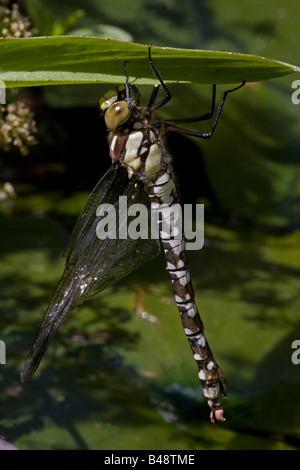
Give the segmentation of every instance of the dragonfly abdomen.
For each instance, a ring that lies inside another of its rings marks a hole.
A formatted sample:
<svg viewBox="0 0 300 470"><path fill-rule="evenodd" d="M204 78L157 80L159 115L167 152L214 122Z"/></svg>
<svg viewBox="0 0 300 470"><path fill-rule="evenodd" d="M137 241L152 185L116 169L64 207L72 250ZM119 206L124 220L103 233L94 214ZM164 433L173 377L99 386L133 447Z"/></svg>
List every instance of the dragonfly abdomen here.
<svg viewBox="0 0 300 470"><path fill-rule="evenodd" d="M208 343L204 334L204 328L194 298L194 291L189 271L187 254L180 216L176 217L176 210L171 211L174 206L179 206L176 188L171 172L167 172L152 179L148 189L152 211L160 214L159 227L160 236L166 258L167 266L172 284L175 299L180 315L183 328L190 345L193 355L198 367L198 375L203 388L204 395L212 409L211 419L214 423L216 419L224 420L221 405L222 396L226 394L225 379L222 371L215 361Z"/></svg>

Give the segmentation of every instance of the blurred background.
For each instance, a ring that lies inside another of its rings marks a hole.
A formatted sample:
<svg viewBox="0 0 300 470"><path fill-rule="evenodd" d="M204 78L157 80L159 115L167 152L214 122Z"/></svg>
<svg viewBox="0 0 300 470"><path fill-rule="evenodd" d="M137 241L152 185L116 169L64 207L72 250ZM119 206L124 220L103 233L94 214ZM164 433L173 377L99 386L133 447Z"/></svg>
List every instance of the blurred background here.
<svg viewBox="0 0 300 470"><path fill-rule="evenodd" d="M20 449L182 449L294 449L300 447L299 365L292 363L292 342L300 338L299 295L300 258L299 254L300 194L299 142L300 106L292 103L292 83L299 78L295 74L275 80L248 84L229 98L213 139L206 142L175 135L168 137L183 203L205 203L205 247L189 255L198 308L205 324L208 340L227 378L228 398L224 403L227 422L216 428L209 423L209 409L203 397L194 362L183 332L162 257L156 259L75 310L60 330L32 381L24 386L19 383L19 374L51 295L63 271L64 260L61 255L73 226L91 190L110 165L105 130L97 105L99 98L110 85L55 86L8 91L8 106L0 111L0 337L6 344L6 364L0 365L0 435ZM223 0L131 0L130 6L123 0L52 1L32 0L11 2L1 0L0 5L0 36L7 37L68 34L96 36L160 46L227 51L255 54L296 65L300 65L299 24L300 5L292 1ZM187 117L208 112L212 87L193 85L171 85L172 100L160 113L160 118ZM139 89L146 98L151 91L145 86ZM228 86L220 86L219 97Z"/></svg>

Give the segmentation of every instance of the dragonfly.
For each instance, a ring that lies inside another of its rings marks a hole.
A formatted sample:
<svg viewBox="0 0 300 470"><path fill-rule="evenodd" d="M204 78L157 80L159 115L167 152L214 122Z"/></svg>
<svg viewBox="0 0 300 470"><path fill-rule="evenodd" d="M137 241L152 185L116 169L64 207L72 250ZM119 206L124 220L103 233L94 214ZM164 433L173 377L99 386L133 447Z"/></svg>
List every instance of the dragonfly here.
<svg viewBox="0 0 300 470"><path fill-rule="evenodd" d="M51 299L21 374L21 383L27 382L36 371L57 330L74 308L131 272L163 251L182 325L198 368L198 374L206 400L211 409L209 418L213 424L225 420L221 399L226 396L226 381L222 370L216 362L204 333L204 327L196 305L194 291L189 271L187 253L183 231L177 237L174 218L170 217L168 210L180 202L172 166L172 159L164 144L165 131L171 131L208 140L213 136L228 94L242 87L246 81L224 92L218 107L216 103L216 85L213 85L210 111L205 114L191 118L159 120L152 115L171 99L170 91L153 62L149 46L148 51L149 64L158 82L154 86L147 106L140 105L140 94L136 85L130 83L127 71L127 62L124 63L125 83L108 91L98 102L108 130L108 142L112 165L93 190L86 203L73 230L64 253L66 260L64 272ZM120 195L126 197L128 214L133 204L143 204L149 214L161 213L156 219L159 238L127 238L120 235L128 222L120 209ZM98 237L99 222L110 213L115 216L114 222L119 228L115 237ZM180 125L198 122L213 119L210 131L205 133L187 129ZM158 100L159 89L164 93L163 99ZM106 210L99 213L99 208L104 204Z"/></svg>

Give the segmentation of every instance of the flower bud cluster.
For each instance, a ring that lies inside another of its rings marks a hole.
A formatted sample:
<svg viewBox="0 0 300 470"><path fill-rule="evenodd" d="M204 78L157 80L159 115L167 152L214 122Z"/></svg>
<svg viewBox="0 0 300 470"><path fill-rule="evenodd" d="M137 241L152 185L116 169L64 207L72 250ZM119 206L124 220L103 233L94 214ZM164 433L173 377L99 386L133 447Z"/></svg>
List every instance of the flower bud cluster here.
<svg viewBox="0 0 300 470"><path fill-rule="evenodd" d="M1 1L0 4L0 37L8 38L12 38L31 37L37 34L37 30L31 26L31 23L28 17L25 16L21 13L17 4L12 5L11 9L5 7L5 2Z"/></svg>
<svg viewBox="0 0 300 470"><path fill-rule="evenodd" d="M36 124L31 111L22 101L17 101L6 105L0 105L0 149L2 149L6 152L10 152L15 149L18 149L21 154L25 157L29 152L28 147L38 144L34 135L37 131Z"/></svg>

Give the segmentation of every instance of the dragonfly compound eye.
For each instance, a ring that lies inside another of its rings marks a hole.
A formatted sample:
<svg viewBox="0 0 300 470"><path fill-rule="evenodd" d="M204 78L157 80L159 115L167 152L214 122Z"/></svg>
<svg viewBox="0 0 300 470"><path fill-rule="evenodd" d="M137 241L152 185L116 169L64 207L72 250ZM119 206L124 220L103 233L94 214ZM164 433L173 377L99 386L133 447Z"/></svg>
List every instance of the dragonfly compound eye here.
<svg viewBox="0 0 300 470"><path fill-rule="evenodd" d="M100 97L99 103L100 109L103 111L107 110L111 105L117 101L118 101L118 92L119 94L118 88L114 88L105 93L105 94L101 99Z"/></svg>
<svg viewBox="0 0 300 470"><path fill-rule="evenodd" d="M123 101L117 101L108 108L105 115L105 121L108 128L108 129L112 130L123 124L127 121L130 116L131 112L128 108L127 102Z"/></svg>

